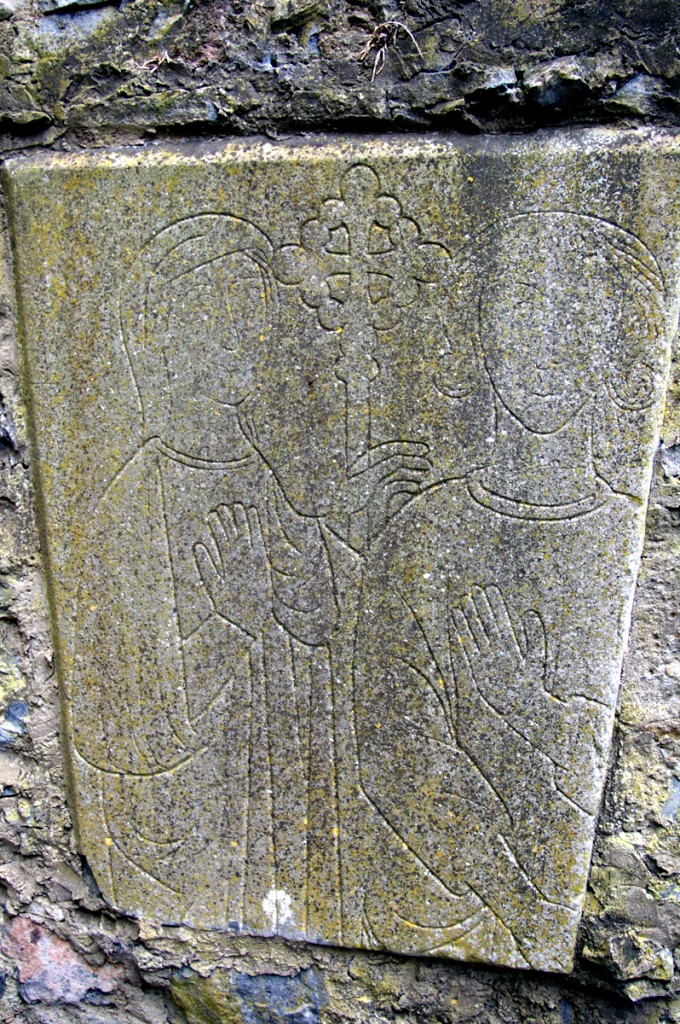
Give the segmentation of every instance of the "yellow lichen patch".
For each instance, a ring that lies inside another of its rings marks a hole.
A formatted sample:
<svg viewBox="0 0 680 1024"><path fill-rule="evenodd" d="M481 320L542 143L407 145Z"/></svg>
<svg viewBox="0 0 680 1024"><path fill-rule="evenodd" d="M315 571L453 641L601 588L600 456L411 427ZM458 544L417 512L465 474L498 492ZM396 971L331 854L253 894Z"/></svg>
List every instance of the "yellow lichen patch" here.
<svg viewBox="0 0 680 1024"><path fill-rule="evenodd" d="M11 699L22 691L26 685L26 681L21 671L14 660L10 657L6 651L0 651L0 706L5 706Z"/></svg>

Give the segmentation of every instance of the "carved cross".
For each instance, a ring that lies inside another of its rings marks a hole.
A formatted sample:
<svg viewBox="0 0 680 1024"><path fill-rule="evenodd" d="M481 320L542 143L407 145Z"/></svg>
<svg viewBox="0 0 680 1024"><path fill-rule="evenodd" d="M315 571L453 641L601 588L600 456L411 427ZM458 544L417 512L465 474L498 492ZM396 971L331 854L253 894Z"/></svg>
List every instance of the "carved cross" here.
<svg viewBox="0 0 680 1024"><path fill-rule="evenodd" d="M444 246L423 241L416 221L403 215L400 201L383 192L379 175L366 164L357 164L345 172L340 184L340 197L323 201L316 217L301 225L299 244L285 245L277 251L275 271L281 283L298 286L303 303L316 310L319 325L339 334L339 354L334 372L346 387L346 455L348 468L370 448L371 418L370 400L371 382L379 375L377 332L391 329L401 319L404 309L416 303L423 287L437 282L441 278L443 262L450 257Z"/></svg>

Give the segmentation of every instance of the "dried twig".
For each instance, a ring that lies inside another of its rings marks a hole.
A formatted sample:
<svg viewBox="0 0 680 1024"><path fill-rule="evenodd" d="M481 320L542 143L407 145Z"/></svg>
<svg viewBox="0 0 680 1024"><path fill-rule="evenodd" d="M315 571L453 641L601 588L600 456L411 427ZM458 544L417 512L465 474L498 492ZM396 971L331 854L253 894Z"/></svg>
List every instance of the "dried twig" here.
<svg viewBox="0 0 680 1024"><path fill-rule="evenodd" d="M366 45L356 56L358 60L364 61L371 53L375 51L375 57L372 74L371 83L380 74L384 66L388 49L395 44L400 30L404 32L412 42L421 58L423 54L411 30L400 21L390 20L377 25Z"/></svg>
<svg viewBox="0 0 680 1024"><path fill-rule="evenodd" d="M170 62L170 58L166 49L162 49L159 53L139 65L139 69L147 71L155 71L162 65Z"/></svg>

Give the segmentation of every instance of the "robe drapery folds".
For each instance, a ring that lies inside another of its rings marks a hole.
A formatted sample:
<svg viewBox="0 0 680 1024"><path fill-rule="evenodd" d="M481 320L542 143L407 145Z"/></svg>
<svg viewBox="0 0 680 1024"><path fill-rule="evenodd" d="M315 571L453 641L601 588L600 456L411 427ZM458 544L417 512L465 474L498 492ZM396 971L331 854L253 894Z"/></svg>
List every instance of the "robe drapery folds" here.
<svg viewBox="0 0 680 1024"><path fill-rule="evenodd" d="M89 779L79 791L99 793L100 835L88 828L83 850L108 898L125 909L141 912L150 893L169 920L240 926L246 919L251 929L313 934L317 927L314 891L338 892L339 877L332 683L329 644L339 613L331 568L348 554L318 520L293 513L269 468L255 451L234 463L211 464L181 456L152 439L117 476L97 506L83 569L77 632L90 638L74 658L72 716L76 771ZM255 637L227 620L214 609L196 566L195 547L213 508L241 502L259 517L270 571L271 610ZM327 902L340 914L339 899Z"/></svg>

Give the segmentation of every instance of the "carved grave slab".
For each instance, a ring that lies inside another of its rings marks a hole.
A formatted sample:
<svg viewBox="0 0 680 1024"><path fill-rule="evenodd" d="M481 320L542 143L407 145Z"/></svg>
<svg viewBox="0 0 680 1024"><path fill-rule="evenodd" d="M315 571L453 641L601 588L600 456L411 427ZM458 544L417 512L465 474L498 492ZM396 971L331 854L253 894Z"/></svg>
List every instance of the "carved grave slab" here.
<svg viewBox="0 0 680 1024"><path fill-rule="evenodd" d="M569 971L602 788L644 530L645 511L677 310L680 203L677 142L656 134L587 132L519 139L343 138L123 150L15 160L5 174L35 475L63 704L64 746L80 847L107 901L123 911L165 922L558 971Z"/></svg>

